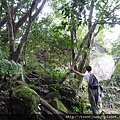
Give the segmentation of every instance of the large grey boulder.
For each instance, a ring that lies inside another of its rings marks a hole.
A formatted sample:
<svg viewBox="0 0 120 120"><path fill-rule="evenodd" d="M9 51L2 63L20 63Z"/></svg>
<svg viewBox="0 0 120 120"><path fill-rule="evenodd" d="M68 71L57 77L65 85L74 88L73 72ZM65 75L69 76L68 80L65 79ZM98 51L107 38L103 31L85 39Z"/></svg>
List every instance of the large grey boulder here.
<svg viewBox="0 0 120 120"><path fill-rule="evenodd" d="M107 53L105 49L99 46L94 46L96 47L93 47L90 53L90 64L92 67L92 72L95 74L99 81L108 80L110 79L114 71L115 66L115 62L112 56L107 54Z"/></svg>

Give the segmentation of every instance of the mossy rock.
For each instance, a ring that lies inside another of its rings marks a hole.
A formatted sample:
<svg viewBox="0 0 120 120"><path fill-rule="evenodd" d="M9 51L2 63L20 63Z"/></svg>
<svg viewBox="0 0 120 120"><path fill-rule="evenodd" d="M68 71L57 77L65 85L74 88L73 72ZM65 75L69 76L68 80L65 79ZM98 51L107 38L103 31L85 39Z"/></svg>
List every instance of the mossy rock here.
<svg viewBox="0 0 120 120"><path fill-rule="evenodd" d="M37 112L38 110L39 99L39 95L32 89L25 85L20 85L13 89L12 100L12 113L15 114L19 114L17 113L22 114L33 114Z"/></svg>
<svg viewBox="0 0 120 120"><path fill-rule="evenodd" d="M68 110L64 105L58 98L54 98L52 102L50 104L55 108L58 110L62 111L63 112L68 113Z"/></svg>
<svg viewBox="0 0 120 120"><path fill-rule="evenodd" d="M33 85L29 84L28 83L28 87L29 87L38 93L40 92L39 87L36 87L36 86L32 84Z"/></svg>
<svg viewBox="0 0 120 120"><path fill-rule="evenodd" d="M61 96L58 90L51 92L46 95L46 98L50 99L54 99L56 97L60 99L61 99Z"/></svg>
<svg viewBox="0 0 120 120"><path fill-rule="evenodd" d="M52 92L52 90L58 90L61 96L65 96L67 98L74 98L76 95L76 91L71 87L66 85L60 84L51 84L50 86L49 84L49 88Z"/></svg>

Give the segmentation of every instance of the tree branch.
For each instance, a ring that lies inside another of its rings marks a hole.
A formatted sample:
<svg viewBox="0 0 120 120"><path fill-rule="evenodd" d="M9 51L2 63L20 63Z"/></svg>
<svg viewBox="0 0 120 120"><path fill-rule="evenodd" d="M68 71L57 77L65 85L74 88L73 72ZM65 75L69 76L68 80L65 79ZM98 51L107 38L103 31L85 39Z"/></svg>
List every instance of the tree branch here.
<svg viewBox="0 0 120 120"><path fill-rule="evenodd" d="M112 25L113 23L113 25L117 24L120 25L120 21L113 22L101 21L100 22L96 22L96 24L107 24Z"/></svg>
<svg viewBox="0 0 120 120"><path fill-rule="evenodd" d="M94 32L91 40L91 44L90 46L92 49L92 47L94 43L94 38L97 36L101 29L100 30L100 25L98 29L95 33Z"/></svg>
<svg viewBox="0 0 120 120"><path fill-rule="evenodd" d="M21 27L25 21L26 21L29 16L30 12L30 10L28 10L25 14L15 25L15 35L18 30L20 26Z"/></svg>
<svg viewBox="0 0 120 120"><path fill-rule="evenodd" d="M18 46L18 47L14 53L13 58L14 61L18 61L20 55L22 51L25 44L25 42L27 39L30 29L31 25L31 21L29 21L27 26L26 31L21 40Z"/></svg>
<svg viewBox="0 0 120 120"><path fill-rule="evenodd" d="M88 23L88 29L90 29L92 24L92 18L94 6L94 0L91 1L89 16Z"/></svg>
<svg viewBox="0 0 120 120"><path fill-rule="evenodd" d="M32 21L34 21L35 17L36 18L43 8L47 0L43 0L43 1L39 8L32 17Z"/></svg>
<svg viewBox="0 0 120 120"><path fill-rule="evenodd" d="M29 16L31 12L32 15L32 11L33 12L35 7L33 6L37 6L41 1L42 0L33 0L31 7L25 14L15 25L15 34L18 30L23 24L27 19ZM40 13L36 14L38 15ZM31 20L33 21L32 18ZM31 10L31 8L32 8L32 9ZM37 16L36 16L36 17L37 17Z"/></svg>
<svg viewBox="0 0 120 120"><path fill-rule="evenodd" d="M88 32L85 36L80 46L80 50L79 48L78 53L76 57L73 61L72 66L76 66L75 65L81 53L82 47L83 49L84 43L85 45L89 36L95 29L97 24L95 22L91 27ZM68 71L63 79L58 82L58 84L62 84L70 73L72 72ZM85 55L85 57L86 57L86 56Z"/></svg>
<svg viewBox="0 0 120 120"><path fill-rule="evenodd" d="M84 45L84 43L85 45L89 36L95 29L97 24L95 22L91 27L88 32L85 36L80 46L80 50L79 48L78 53L75 59L74 58L73 67L75 65L80 55L82 49Z"/></svg>
<svg viewBox="0 0 120 120"><path fill-rule="evenodd" d="M55 109L43 99L40 97L40 101L43 106L49 110L55 115L58 120L64 120L60 114L59 115L59 111L58 113L56 109Z"/></svg>
<svg viewBox="0 0 120 120"><path fill-rule="evenodd" d="M94 0L91 1L89 16L88 26L88 30L91 28L92 24L92 18L94 6ZM89 33L89 37L87 41L88 42L87 46L89 49L90 46L92 34L92 31L90 35Z"/></svg>
<svg viewBox="0 0 120 120"><path fill-rule="evenodd" d="M30 30L30 28L33 21L31 14L32 15L32 11L33 11L34 7L36 5L36 0L34 0L29 11L29 21L28 21L28 25L27 25L26 31L22 38L19 44L17 50L15 51L15 53L14 53L14 59L13 60L18 61L20 55L22 51L26 41ZM43 4L41 5L42 7L41 7L41 11L43 7ZM38 2L40 2L41 0L37 1L37 4L38 4ZM26 17L26 16L23 16ZM43 2L44 3L44 1ZM45 0L46 1L46 0ZM37 13L38 13L38 12ZM27 14L26 14L27 15ZM38 14L37 14L38 15ZM37 16L36 16L37 17ZM23 21L22 22L23 22Z"/></svg>
<svg viewBox="0 0 120 120"><path fill-rule="evenodd" d="M2 0L3 3L6 11L6 18L8 29L8 36L10 47L10 60L12 55L12 54L14 51L14 33L12 21L12 17L10 12L9 9L8 5L6 0Z"/></svg>
<svg viewBox="0 0 120 120"><path fill-rule="evenodd" d="M1 20L0 21L0 27L1 27L7 22L6 19L7 21L6 16ZM14 14L15 14L20 7L20 4L17 5L17 6L10 11L10 13L14 11L13 15Z"/></svg>

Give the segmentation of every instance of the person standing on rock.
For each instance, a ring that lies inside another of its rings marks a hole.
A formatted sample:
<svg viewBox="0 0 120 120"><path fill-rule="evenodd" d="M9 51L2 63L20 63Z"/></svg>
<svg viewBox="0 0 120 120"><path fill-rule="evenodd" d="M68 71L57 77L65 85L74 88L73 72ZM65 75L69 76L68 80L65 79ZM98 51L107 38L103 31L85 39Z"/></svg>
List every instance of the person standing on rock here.
<svg viewBox="0 0 120 120"><path fill-rule="evenodd" d="M89 87L89 85L88 86L88 91L89 99L91 106L91 108L93 115L98 115L99 114L98 109L99 111L98 107L99 109L98 104L101 100L101 91L102 89L100 85L98 84L100 83L97 83L97 87L93 88ZM75 70L73 66L71 66L70 69L70 71L76 73L78 75L83 77L87 80L88 84L89 84L90 80L89 82L90 78L90 76L94 75L91 73L92 67L91 66L87 66L86 69L87 72L84 74L85 73L81 73Z"/></svg>

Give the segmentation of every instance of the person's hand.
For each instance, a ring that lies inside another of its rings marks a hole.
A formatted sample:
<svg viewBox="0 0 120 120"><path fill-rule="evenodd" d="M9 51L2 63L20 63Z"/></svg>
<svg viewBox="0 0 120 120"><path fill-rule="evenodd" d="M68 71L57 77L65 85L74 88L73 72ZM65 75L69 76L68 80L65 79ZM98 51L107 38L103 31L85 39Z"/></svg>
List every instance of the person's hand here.
<svg viewBox="0 0 120 120"><path fill-rule="evenodd" d="M72 65L70 68L71 73L72 72L74 71L74 67Z"/></svg>

